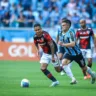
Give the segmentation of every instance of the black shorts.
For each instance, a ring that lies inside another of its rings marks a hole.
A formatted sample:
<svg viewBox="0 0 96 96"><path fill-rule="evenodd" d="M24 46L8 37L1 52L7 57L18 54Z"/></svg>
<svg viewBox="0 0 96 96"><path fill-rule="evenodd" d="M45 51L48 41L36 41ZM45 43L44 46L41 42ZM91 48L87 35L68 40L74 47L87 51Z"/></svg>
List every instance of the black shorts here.
<svg viewBox="0 0 96 96"><path fill-rule="evenodd" d="M64 47L63 47L59 45L58 46L58 53L60 53L64 54L65 52Z"/></svg>
<svg viewBox="0 0 96 96"><path fill-rule="evenodd" d="M73 60L78 63L80 67L85 67L86 63L85 64L85 60L82 54L81 54L74 56L70 55L66 53L64 56L64 58L65 58L71 61L72 63Z"/></svg>

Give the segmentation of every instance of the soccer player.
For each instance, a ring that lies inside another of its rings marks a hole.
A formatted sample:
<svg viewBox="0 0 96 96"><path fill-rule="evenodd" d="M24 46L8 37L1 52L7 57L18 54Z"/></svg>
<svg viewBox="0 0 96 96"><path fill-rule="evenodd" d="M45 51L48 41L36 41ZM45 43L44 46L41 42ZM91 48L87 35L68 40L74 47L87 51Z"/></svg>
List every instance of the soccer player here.
<svg viewBox="0 0 96 96"><path fill-rule="evenodd" d="M66 66L65 67L67 68L65 68L67 76L68 76L73 80L69 83L72 84L76 84L77 82L72 72L70 67L71 67L72 64L71 63ZM58 56L60 63L61 67L62 65L62 61L65 51L64 47L63 47L59 45L58 46ZM61 27L58 31L57 37L56 39L57 45L58 43L59 39L62 35L62 29ZM62 76L63 75L65 74L63 70L60 72ZM64 19L63 17L62 22L67 19L65 17ZM70 27L70 31L74 31L71 29Z"/></svg>
<svg viewBox="0 0 96 96"><path fill-rule="evenodd" d="M62 46L63 46L66 52L66 55L65 53L64 57L62 61L62 65L64 69L65 67L64 66L68 65L68 64L74 60L74 61L78 63L82 70L88 72L88 75L89 73L92 79L91 82L92 84L95 83L95 79L96 79L95 73L91 71L90 67L87 67L85 63L85 61L83 57L82 52L81 53L80 49L76 43L75 32L73 32L69 30L71 26L71 21L70 20L66 20L64 21L63 21L61 25L62 27L62 38L59 39L61 40L57 43ZM66 70L65 71L66 73Z"/></svg>
<svg viewBox="0 0 96 96"><path fill-rule="evenodd" d="M58 62L58 59L56 54L57 50L57 45L56 44L47 32L43 31L40 24L35 24L34 26L34 30L36 33L34 37L34 42L37 48L38 53L40 48L38 47L41 47L43 51L43 53L40 59L41 69L42 72L51 80L52 80L52 82L51 86L55 86L59 84L59 80L58 82L56 79L50 72L47 68L50 62L52 61L52 63L54 67L57 72L61 72L62 68L60 66Z"/></svg>
<svg viewBox="0 0 96 96"><path fill-rule="evenodd" d="M88 62L87 66L91 68L92 66L92 55L91 42L91 37L95 43L94 33L92 29L93 28L88 28L86 25L86 20L82 19L80 21L81 28L77 30L76 35L77 42L79 39L79 46L81 50L84 57L87 58ZM84 71L84 79L86 79L90 78L90 75L85 73ZM94 43L94 45L95 45L95 44Z"/></svg>

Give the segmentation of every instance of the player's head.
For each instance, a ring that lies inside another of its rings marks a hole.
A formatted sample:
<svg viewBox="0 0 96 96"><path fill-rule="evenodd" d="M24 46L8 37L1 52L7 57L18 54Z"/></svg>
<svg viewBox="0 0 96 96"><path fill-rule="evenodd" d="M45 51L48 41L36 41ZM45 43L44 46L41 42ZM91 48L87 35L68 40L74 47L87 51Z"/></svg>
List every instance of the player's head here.
<svg viewBox="0 0 96 96"><path fill-rule="evenodd" d="M41 36L42 34L42 29L40 24L38 23L36 24L34 24L34 31L36 32L37 36Z"/></svg>
<svg viewBox="0 0 96 96"><path fill-rule="evenodd" d="M82 28L86 28L86 20L85 19L81 19L80 21L80 25Z"/></svg>
<svg viewBox="0 0 96 96"><path fill-rule="evenodd" d="M71 28L71 21L67 19L66 19L62 21L61 26L62 27L62 31L65 31L69 30L70 26Z"/></svg>
<svg viewBox="0 0 96 96"><path fill-rule="evenodd" d="M62 22L68 19L66 18L62 18Z"/></svg>

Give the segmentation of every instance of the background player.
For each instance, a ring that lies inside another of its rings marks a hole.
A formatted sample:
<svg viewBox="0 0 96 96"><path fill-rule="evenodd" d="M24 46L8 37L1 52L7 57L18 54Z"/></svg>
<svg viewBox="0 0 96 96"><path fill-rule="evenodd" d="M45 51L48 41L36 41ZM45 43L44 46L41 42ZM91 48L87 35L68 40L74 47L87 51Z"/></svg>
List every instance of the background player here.
<svg viewBox="0 0 96 96"><path fill-rule="evenodd" d="M82 20L81 18L80 23L81 28L77 30L76 35L77 42L79 39L79 46L81 50L84 57L88 59L88 63L87 66L91 68L92 66L92 55L91 42L91 37L95 43L94 34L94 33L92 29L93 28L89 28L86 26L86 22L83 18ZM90 78L90 75L89 75L84 72L84 76L85 74L84 79L86 79Z"/></svg>
<svg viewBox="0 0 96 96"><path fill-rule="evenodd" d="M74 60L76 62L77 62L82 69L83 70L87 72L91 75L92 79L91 83L93 83L91 84L95 83L95 79L96 79L95 73L92 72L89 66L88 68L85 63L85 61L79 47L77 46L75 36L75 32L73 32L69 30L71 25L71 21L70 20L67 20L63 21L61 25L62 25L62 29L63 33L62 31L62 37L60 41L59 40L58 44L64 47L66 52L66 55L65 53L64 57L62 61L62 65L64 69L66 68L64 66L68 65L68 64ZM66 70L65 71L66 73Z"/></svg>
<svg viewBox="0 0 96 96"><path fill-rule="evenodd" d="M57 46L56 43L55 43L47 32L43 31L40 24L35 24L34 26L34 30L36 33L34 37L34 42L37 48L38 53L39 51L39 46L42 48L43 52L43 53L40 59L41 67L42 72L51 80L52 80L52 82L51 86L55 86L59 84L59 80L58 82L56 79L50 72L47 68L49 63L51 62L49 61L52 61L52 65L53 63L55 69L57 72L61 72L62 68L60 67L58 63L58 59L56 55L57 50Z"/></svg>

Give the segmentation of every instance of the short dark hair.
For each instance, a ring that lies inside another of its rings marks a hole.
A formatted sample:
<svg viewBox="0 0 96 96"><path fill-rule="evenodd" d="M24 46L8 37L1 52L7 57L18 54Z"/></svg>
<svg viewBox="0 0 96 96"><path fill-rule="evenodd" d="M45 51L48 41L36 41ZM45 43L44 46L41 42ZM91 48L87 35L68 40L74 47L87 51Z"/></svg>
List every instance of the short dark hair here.
<svg viewBox="0 0 96 96"><path fill-rule="evenodd" d="M64 23L62 22L67 23L71 26L71 21L67 19L66 19L61 22Z"/></svg>
<svg viewBox="0 0 96 96"><path fill-rule="evenodd" d="M62 18L62 22L68 19L66 18Z"/></svg>
<svg viewBox="0 0 96 96"><path fill-rule="evenodd" d="M38 27L38 25L41 29L41 25L38 23L34 24L34 27Z"/></svg>

